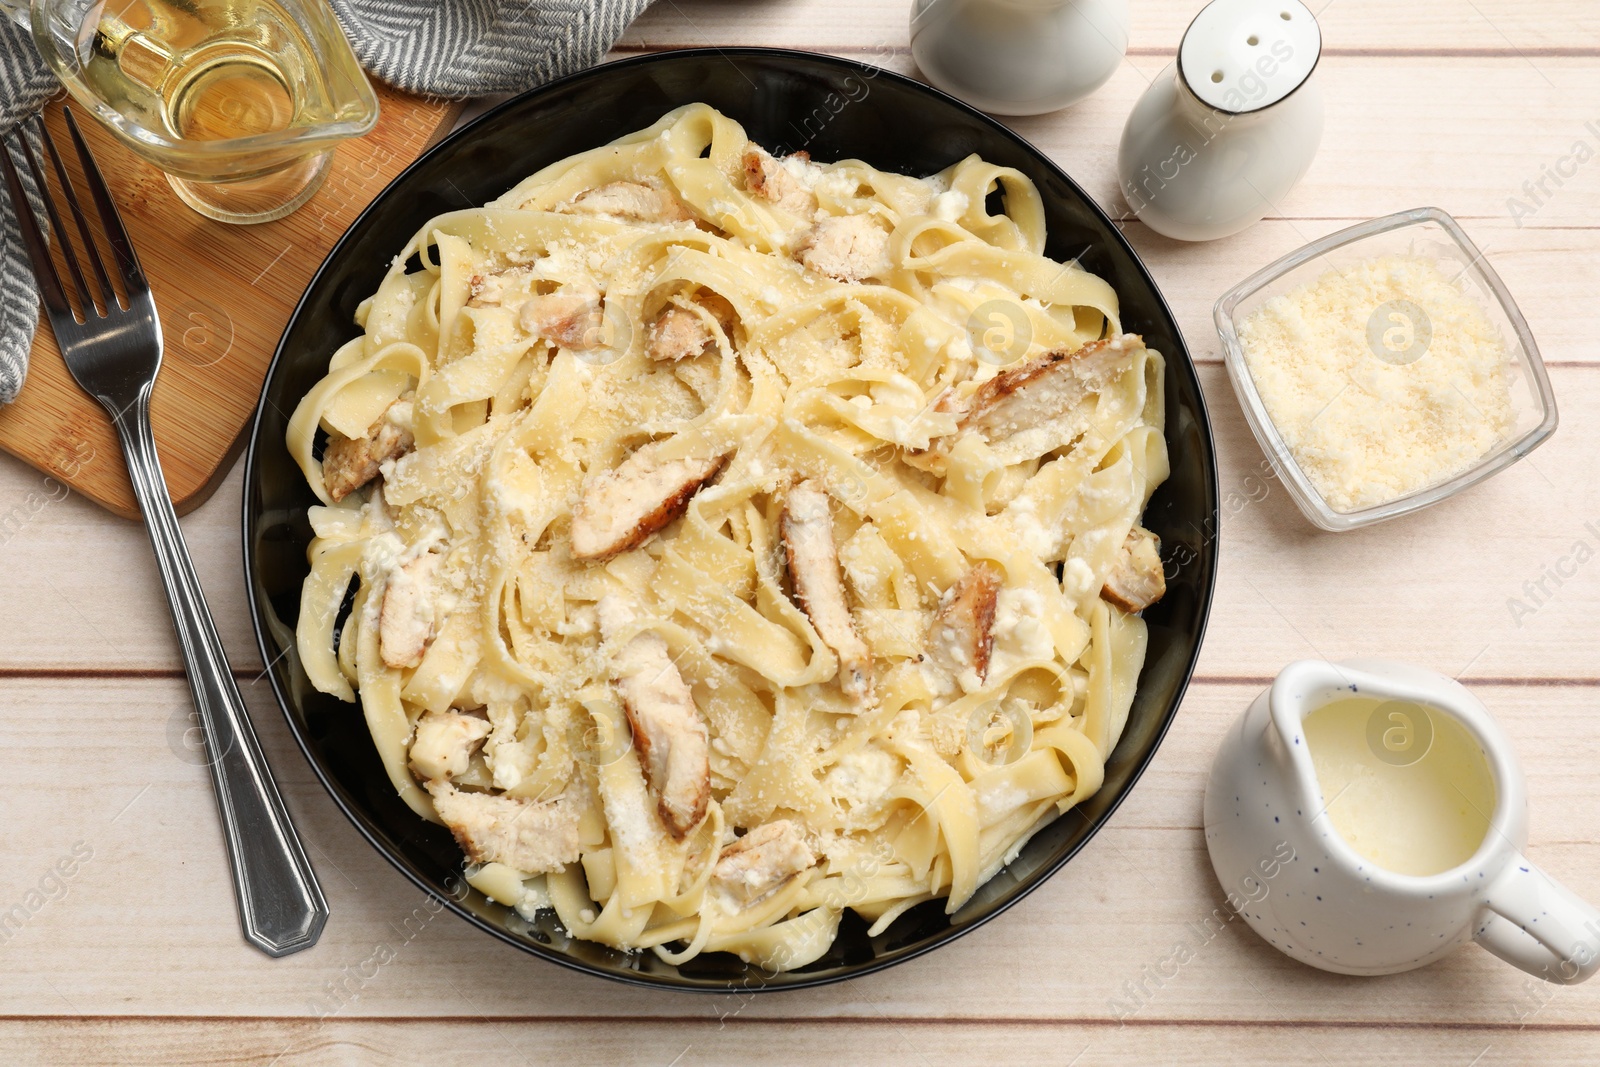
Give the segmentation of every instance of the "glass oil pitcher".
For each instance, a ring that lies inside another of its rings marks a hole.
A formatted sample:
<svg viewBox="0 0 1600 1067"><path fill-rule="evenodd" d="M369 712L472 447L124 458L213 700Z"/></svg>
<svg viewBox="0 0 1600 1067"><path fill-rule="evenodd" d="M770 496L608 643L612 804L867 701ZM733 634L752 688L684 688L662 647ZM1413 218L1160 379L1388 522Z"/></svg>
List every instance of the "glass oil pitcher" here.
<svg viewBox="0 0 1600 1067"><path fill-rule="evenodd" d="M31 0L31 28L40 52L76 102L106 124L128 147L163 171L181 199L203 215L228 223L265 222L285 216L306 202L323 182L337 141L369 132L378 117L378 101L329 7L321 0L134 0L109 6L103 0Z"/></svg>

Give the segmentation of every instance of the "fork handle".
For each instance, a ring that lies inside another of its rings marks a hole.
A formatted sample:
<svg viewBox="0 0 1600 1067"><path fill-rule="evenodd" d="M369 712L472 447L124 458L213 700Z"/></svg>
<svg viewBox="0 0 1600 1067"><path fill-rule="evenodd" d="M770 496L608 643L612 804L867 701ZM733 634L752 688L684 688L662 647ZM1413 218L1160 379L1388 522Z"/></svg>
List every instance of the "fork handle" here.
<svg viewBox="0 0 1600 1067"><path fill-rule="evenodd" d="M101 397L118 432L135 494L145 519L177 633L192 697L203 727L210 770L225 834L241 923L247 940L273 958L315 945L328 916L327 904L263 757L191 561L160 467L149 414L150 385L146 384L135 403L121 411Z"/></svg>

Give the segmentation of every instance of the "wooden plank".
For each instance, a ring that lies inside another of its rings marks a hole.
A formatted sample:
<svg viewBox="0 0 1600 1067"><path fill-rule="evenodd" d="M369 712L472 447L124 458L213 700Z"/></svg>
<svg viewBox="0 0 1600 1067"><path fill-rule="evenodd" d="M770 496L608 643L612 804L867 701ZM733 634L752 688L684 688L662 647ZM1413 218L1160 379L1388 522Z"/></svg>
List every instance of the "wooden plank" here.
<svg viewBox="0 0 1600 1067"><path fill-rule="evenodd" d="M1550 52L1595 51L1600 45L1600 11L1584 0L1530 4L1522 0L1440 0L1424 4L1395 4L1379 0L1337 0L1309 3L1322 25L1325 50L1337 54L1356 52L1400 53L1526 53L1536 62ZM751 44L870 53L886 47L905 48L909 43L909 5L901 3L851 3L847 0L801 0L753 6L730 5L720 0L667 0L647 8L621 40L624 48ZM1204 0L1141 0L1131 5L1130 50L1142 54L1173 51Z"/></svg>
<svg viewBox="0 0 1600 1067"><path fill-rule="evenodd" d="M1431 203L1465 218L1493 220L1516 229L1508 201L1516 197L1534 214L1520 218L1523 226L1592 226L1600 204L1600 163L1567 159L1579 140L1600 157L1599 115L1590 104L1600 89L1600 66L1582 59L1541 58L1536 69L1519 57L1393 59L1392 57L1325 57L1316 72L1326 100L1326 124L1318 154L1304 180L1278 203L1275 214L1295 220L1302 243L1341 224ZM1035 142L1070 173L1113 215L1129 216L1116 182L1116 153L1124 122L1138 97L1166 66L1166 57L1130 58L1098 93L1072 109L1052 115L1009 120L1014 129ZM1166 242L1193 257L1251 238L1247 233L1203 246ZM1558 165L1570 173L1559 186L1544 174ZM1544 179L1546 192L1531 196L1522 185ZM1441 135L1448 130L1468 131L1459 136Z"/></svg>
<svg viewBox="0 0 1600 1067"><path fill-rule="evenodd" d="M135 156L97 123L83 122L84 132L113 192L154 294L163 325L166 357L152 398L152 421L167 482L180 514L196 506L216 488L241 444L241 432L256 407L265 370L289 315L323 256L374 195L417 156L456 107L449 101L416 98L382 88L380 121L368 136L339 145L326 182L307 204L283 220L252 226L233 226L209 220L186 208L156 168ZM110 423L103 410L70 378L47 324L35 336L27 382L17 401L0 409L0 447L121 516L136 517L138 512ZM46 120L59 144L68 145L59 101L46 109Z"/></svg>
<svg viewBox="0 0 1600 1067"><path fill-rule="evenodd" d="M1214 676L1272 674L1283 662L1304 657L1396 656L1451 674L1482 678L1595 678L1591 620L1600 606L1600 569L1576 561L1600 550L1600 492L1591 466L1596 378L1589 368L1557 368L1553 379L1565 424L1547 444L1514 468L1449 501L1412 516L1349 534L1325 534L1309 526L1277 480L1263 476L1262 456L1219 369L1206 371L1204 378L1217 435L1223 514L1218 591L1199 671Z"/></svg>
<svg viewBox="0 0 1600 1067"><path fill-rule="evenodd" d="M176 672L182 667L153 554L142 524L111 516L52 476L46 476L8 455L0 458L0 557L8 571L0 590L0 609L7 613L6 638L0 649L0 671ZM234 463L221 491L182 522L189 548L225 645L236 669L258 671L261 663L246 608L239 526L243 463ZM86 453L89 463L123 467L119 451Z"/></svg>
<svg viewBox="0 0 1600 1067"><path fill-rule="evenodd" d="M747 1067L758 1049L761 1063L775 1066L823 1063L868 1067L900 1061L929 1066L1003 1062L1010 1067L1072 1064L1076 1067L1120 1067L1128 1063L1181 1063L1195 1067L1230 1067L1242 1063L1300 1062L1342 1067L1394 1061L1422 1067L1460 1067L1478 1057L1485 1064L1516 1062L1562 1067L1592 1064L1594 1032L1586 1029L1509 1031L1492 1027L1401 1029L1372 1027L1198 1026L1165 1024L1127 1027L994 1021L983 1026L897 1019L760 1021L734 1016L726 1020L699 1017L597 1024L587 1018L538 1021L330 1020L247 1019L203 1020L109 1018L0 1021L0 1055L16 1065L68 1062L84 1065L278 1064L287 1067L324 1064L509 1063L604 1063L658 1067L669 1062L686 1067Z"/></svg>
<svg viewBox="0 0 1600 1067"><path fill-rule="evenodd" d="M10 1015L312 1015L338 1008L339 1017L450 1016L744 1017L1062 1020L1108 1028L1123 1015L1131 1028L1170 1020L1421 1026L1576 1026L1600 1018L1600 984L1552 991L1472 946L1425 970L1365 982L1330 976L1287 960L1236 921L1203 942L1194 929L1223 902L1197 824L1204 779L1218 739L1260 687L1254 684L1196 686L1150 770L1107 828L1064 870L1010 912L931 956L846 985L764 997L692 997L640 991L571 973L497 943L449 914L428 911L424 897L360 838L311 777L263 687L245 687L258 731L329 898L333 914L320 945L283 960L271 961L241 942L208 779L182 734L188 723L187 694L178 680L10 680L0 691L0 750L15 754L0 788L0 810L29 831L0 837L0 913L22 903L73 850L92 853L20 929L0 927L8 966L0 972L0 1000ZM1592 788L1593 750L1600 737L1590 688L1477 687L1501 720L1529 773L1532 859L1581 892L1600 883L1600 796ZM1148 976L1183 940L1195 958L1157 985ZM1130 1002L1129 983L1148 983L1142 1002Z"/></svg>

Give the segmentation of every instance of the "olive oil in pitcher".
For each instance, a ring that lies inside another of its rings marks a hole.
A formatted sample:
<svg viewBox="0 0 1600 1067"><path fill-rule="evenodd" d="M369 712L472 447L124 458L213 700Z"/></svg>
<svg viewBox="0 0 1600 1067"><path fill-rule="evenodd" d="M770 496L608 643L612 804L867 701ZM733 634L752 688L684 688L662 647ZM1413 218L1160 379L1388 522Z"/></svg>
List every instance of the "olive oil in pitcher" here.
<svg viewBox="0 0 1600 1067"><path fill-rule="evenodd" d="M179 195L196 210L223 221L254 222L280 217L310 198L322 180L334 141L368 131L377 117L377 101L329 9L319 0L135 0L113 12L109 6L78 4L75 44L66 49L70 0L57 3L56 42L71 53L58 69L75 96L93 98L97 113L135 150L163 169Z"/></svg>

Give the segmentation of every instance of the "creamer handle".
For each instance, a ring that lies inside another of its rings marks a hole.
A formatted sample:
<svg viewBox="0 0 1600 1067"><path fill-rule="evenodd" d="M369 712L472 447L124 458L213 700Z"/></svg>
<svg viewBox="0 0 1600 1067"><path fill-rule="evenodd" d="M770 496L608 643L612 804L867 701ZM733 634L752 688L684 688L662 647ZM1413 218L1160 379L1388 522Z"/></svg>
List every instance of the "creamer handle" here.
<svg viewBox="0 0 1600 1067"><path fill-rule="evenodd" d="M1533 975L1558 984L1576 984L1589 979L1600 967L1600 911L1570 891L1518 853L1503 873L1492 884L1473 938L1491 953Z"/></svg>

